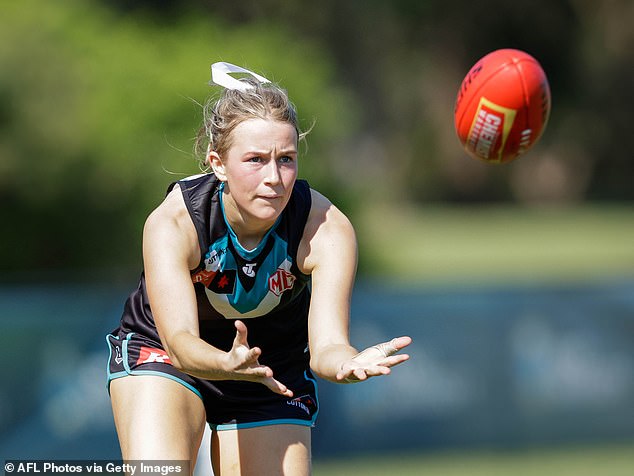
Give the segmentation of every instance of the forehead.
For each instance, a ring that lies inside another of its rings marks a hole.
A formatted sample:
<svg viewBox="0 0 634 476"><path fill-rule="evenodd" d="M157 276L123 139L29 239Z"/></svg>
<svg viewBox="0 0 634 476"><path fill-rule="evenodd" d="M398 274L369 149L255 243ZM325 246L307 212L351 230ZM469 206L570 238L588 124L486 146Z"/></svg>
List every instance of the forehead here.
<svg viewBox="0 0 634 476"><path fill-rule="evenodd" d="M296 149L297 143L297 132L294 126L290 123L273 120L256 118L252 118L244 121L237 125L232 132L232 143L231 148L248 149L252 148L265 149L269 149L273 147L280 149Z"/></svg>

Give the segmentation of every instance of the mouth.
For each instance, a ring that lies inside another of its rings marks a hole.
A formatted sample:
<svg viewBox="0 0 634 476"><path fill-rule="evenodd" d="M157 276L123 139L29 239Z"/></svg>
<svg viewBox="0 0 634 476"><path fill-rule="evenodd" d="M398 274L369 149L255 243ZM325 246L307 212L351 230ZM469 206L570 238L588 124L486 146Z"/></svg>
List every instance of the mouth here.
<svg viewBox="0 0 634 476"><path fill-rule="evenodd" d="M259 198L266 200L273 200L282 198L282 196L280 195L274 194L276 195L258 195L258 199Z"/></svg>

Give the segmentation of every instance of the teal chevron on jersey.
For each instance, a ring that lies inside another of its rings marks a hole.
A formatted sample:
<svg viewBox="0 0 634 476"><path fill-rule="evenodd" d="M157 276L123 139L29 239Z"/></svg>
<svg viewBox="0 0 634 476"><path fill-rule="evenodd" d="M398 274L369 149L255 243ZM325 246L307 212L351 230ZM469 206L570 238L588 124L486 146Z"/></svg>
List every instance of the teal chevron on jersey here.
<svg viewBox="0 0 634 476"><path fill-rule="evenodd" d="M232 290L217 292L207 287L206 294L213 307L227 318L238 317L256 317L268 313L278 305L283 291L293 286L295 278L291 273L292 259L288 251L288 243L276 233L279 219L265 235L257 247L252 250L245 249L239 242L237 236L226 219L221 190L219 194L222 213L227 229L227 233L212 243L205 257L205 270L216 274L235 273L236 278ZM286 283L286 289L280 287L280 283Z"/></svg>

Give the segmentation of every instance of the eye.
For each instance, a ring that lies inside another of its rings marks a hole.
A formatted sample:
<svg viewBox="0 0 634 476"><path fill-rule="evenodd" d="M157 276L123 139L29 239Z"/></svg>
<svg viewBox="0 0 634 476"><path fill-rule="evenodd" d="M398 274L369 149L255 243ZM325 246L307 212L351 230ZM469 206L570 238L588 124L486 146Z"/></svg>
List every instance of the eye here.
<svg viewBox="0 0 634 476"><path fill-rule="evenodd" d="M278 159L280 163L291 163L294 161L293 157L286 155L287 156L283 156Z"/></svg>
<svg viewBox="0 0 634 476"><path fill-rule="evenodd" d="M253 156L248 159L249 162L257 163L261 163L263 161L262 157L258 156Z"/></svg>

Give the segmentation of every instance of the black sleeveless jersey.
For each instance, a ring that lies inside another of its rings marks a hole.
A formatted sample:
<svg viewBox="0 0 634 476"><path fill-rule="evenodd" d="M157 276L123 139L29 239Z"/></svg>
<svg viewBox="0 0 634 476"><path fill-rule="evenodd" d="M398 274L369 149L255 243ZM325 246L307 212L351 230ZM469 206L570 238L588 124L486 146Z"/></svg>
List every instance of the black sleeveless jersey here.
<svg viewBox="0 0 634 476"><path fill-rule="evenodd" d="M168 191L178 184L197 233L200 250L200 262L196 269L190 272L196 294L200 334L203 340L224 351L230 350L236 333L233 323L236 318L242 320L248 328L249 346L262 348L260 363L271 367L277 373L307 367L309 359L307 321L310 296L308 283L311 279L297 268L297 252L311 206L310 189L306 181L296 181L290 200L283 212L255 249L247 250L241 246L225 217L222 201L222 184L212 173L188 177L171 185ZM126 302L119 332L125 334L133 332L160 342L147 297L144 273L138 286Z"/></svg>

